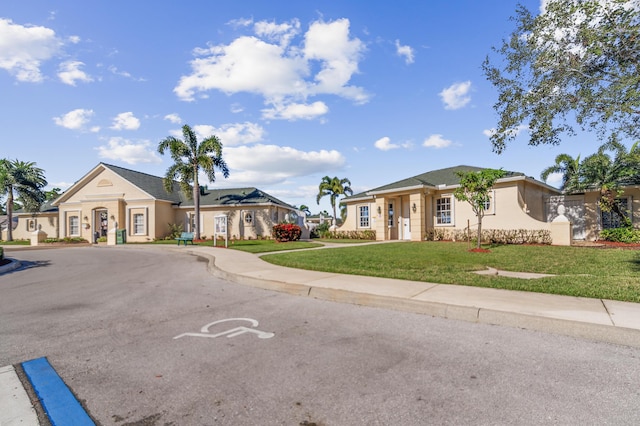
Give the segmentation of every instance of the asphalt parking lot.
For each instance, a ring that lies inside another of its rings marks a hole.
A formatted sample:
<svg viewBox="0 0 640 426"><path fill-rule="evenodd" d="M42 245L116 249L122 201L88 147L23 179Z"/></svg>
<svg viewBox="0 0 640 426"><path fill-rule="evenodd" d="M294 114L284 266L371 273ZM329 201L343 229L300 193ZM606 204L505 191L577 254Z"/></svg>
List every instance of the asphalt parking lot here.
<svg viewBox="0 0 640 426"><path fill-rule="evenodd" d="M639 349L524 330L435 318L424 315L317 300L236 284L211 276L204 258L161 248L128 248L90 247L16 252L25 266L0 277L0 365L12 365L45 356L98 423L147 425L354 424L636 424L640 423Z"/></svg>

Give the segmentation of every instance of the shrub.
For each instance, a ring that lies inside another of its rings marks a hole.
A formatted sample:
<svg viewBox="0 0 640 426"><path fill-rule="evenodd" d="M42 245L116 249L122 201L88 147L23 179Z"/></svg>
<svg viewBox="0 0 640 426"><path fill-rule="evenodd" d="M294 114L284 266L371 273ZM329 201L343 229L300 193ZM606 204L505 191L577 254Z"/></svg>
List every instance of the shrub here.
<svg viewBox="0 0 640 426"><path fill-rule="evenodd" d="M328 231L324 233L323 238L336 239L341 239L364 240L376 240L376 230L362 230L360 231Z"/></svg>
<svg viewBox="0 0 640 426"><path fill-rule="evenodd" d="M317 226L313 229L311 230L310 235L311 238L325 238L327 233L329 232L329 229L331 225L329 221L325 221Z"/></svg>
<svg viewBox="0 0 640 426"><path fill-rule="evenodd" d="M623 227L619 228L605 229L600 232L600 239L607 241L615 242L630 243L640 243L640 230L632 227Z"/></svg>
<svg viewBox="0 0 640 426"><path fill-rule="evenodd" d="M181 224L169 223L168 222L169 232L168 239L174 239L180 237L180 236L183 231L183 227Z"/></svg>
<svg viewBox="0 0 640 426"><path fill-rule="evenodd" d="M551 235L549 230L507 229L509 230L493 229L486 229L482 231L482 242L494 244L551 244ZM439 228L428 230L425 239L428 241L441 241L445 240L456 241L466 241L469 237L466 230L450 230ZM470 239L474 243L477 237L474 234Z"/></svg>
<svg viewBox="0 0 640 426"><path fill-rule="evenodd" d="M284 223L273 226L273 235L277 242L284 242L295 241L299 240L302 232L300 226L293 224L288 223Z"/></svg>
<svg viewBox="0 0 640 426"><path fill-rule="evenodd" d="M4 248L0 247L0 260L1 262L4 258L3 249Z"/></svg>

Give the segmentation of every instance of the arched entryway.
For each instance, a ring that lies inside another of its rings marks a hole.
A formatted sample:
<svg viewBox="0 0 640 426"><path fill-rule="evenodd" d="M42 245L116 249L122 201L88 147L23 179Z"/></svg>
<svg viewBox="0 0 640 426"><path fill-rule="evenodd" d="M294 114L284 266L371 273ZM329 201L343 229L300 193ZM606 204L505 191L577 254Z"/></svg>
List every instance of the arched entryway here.
<svg viewBox="0 0 640 426"><path fill-rule="evenodd" d="M93 211L93 224L92 228L93 232L93 242L97 243L99 238L103 237L106 238L108 231L108 210L105 208L95 208Z"/></svg>

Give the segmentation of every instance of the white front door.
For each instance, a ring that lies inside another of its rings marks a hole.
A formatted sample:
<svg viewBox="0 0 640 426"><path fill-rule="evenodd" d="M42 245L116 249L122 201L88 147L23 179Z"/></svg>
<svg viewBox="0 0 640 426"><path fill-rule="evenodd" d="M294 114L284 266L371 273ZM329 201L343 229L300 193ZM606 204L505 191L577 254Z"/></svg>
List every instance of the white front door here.
<svg viewBox="0 0 640 426"><path fill-rule="evenodd" d="M406 240L411 240L410 220L410 218L404 217L403 219L402 217L403 225L403 239Z"/></svg>

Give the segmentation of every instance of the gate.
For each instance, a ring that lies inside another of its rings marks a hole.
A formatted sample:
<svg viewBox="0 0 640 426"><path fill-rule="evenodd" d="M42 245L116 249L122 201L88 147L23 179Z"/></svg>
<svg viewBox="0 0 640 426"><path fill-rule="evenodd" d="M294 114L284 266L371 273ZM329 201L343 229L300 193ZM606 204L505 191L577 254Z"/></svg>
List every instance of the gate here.
<svg viewBox="0 0 640 426"><path fill-rule="evenodd" d="M562 195L560 196L551 196L545 198L545 218L546 222L550 222L558 216L557 210L559 205L564 205L565 209L565 216L573 223L573 239L578 240L584 240L586 237L586 223L585 214L584 195Z"/></svg>

